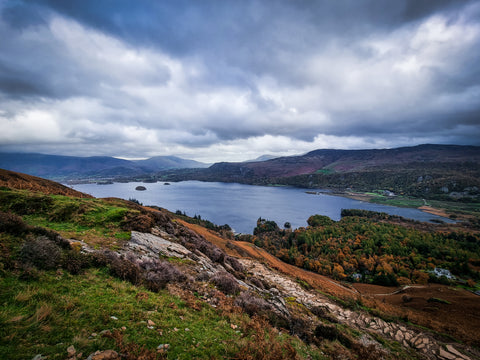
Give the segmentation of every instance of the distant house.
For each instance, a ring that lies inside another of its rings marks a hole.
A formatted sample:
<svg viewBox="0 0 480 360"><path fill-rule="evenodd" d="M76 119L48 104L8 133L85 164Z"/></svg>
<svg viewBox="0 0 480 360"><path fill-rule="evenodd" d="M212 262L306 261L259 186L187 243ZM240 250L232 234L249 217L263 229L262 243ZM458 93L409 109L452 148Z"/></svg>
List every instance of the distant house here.
<svg viewBox="0 0 480 360"><path fill-rule="evenodd" d="M436 267L433 272L433 274L437 277L445 277L450 280L454 280L456 279L454 275L452 275L450 271L448 269L444 269Z"/></svg>
<svg viewBox="0 0 480 360"><path fill-rule="evenodd" d="M388 190L384 190L383 193L384 196L393 197L395 197L396 196L394 192L393 194L393 192Z"/></svg>
<svg viewBox="0 0 480 360"><path fill-rule="evenodd" d="M362 277L362 274L358 273L354 273L352 276L352 279L355 281L361 281Z"/></svg>

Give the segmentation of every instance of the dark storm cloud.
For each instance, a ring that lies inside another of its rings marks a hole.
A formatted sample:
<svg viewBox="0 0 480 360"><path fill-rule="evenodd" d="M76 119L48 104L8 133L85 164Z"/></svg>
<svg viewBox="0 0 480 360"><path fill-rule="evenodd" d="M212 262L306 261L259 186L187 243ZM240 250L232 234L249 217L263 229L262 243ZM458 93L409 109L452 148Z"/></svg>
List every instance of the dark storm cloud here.
<svg viewBox="0 0 480 360"><path fill-rule="evenodd" d="M138 157L166 153L219 161L223 152L236 159L274 151L287 154L306 151L319 147L367 147L411 145L421 142L479 143L480 81L480 2L446 0L364 1L208 0L202 1L52 0L16 1L0 2L0 121L7 130L0 137L0 146L21 147L33 150L67 149L80 155L97 151L103 154ZM45 127L36 126L40 118Z"/></svg>

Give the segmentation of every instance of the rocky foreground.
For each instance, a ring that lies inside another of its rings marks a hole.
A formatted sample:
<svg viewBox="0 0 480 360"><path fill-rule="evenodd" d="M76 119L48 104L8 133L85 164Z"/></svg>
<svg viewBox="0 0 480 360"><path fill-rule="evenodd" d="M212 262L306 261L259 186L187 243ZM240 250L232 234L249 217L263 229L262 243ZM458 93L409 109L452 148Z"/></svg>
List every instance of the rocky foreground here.
<svg viewBox="0 0 480 360"><path fill-rule="evenodd" d="M342 334L338 334L332 324L341 324L362 334L356 340L360 346L375 354L378 358L389 357L390 350L383 345L385 341L397 343L411 356L432 359L473 359L478 358L473 349L461 344L442 341L432 334L409 325L386 321L378 317L373 316L364 311L345 308L327 296L313 289L308 290L301 286L299 282L255 259L245 258L238 259L246 275L239 276L237 261L229 259L216 262L197 249L189 250L184 238L180 239L159 227L153 227L151 233L132 231L130 240L117 252L120 257L136 257L138 261L153 260L159 257L175 258L188 260L188 275L191 279L204 280L224 277L235 282L231 287L241 289L242 294L249 294L250 299L246 298L247 302L258 298L260 306L273 312L280 318L299 323L291 328L291 332L296 333L303 341L312 342L316 338L342 338ZM202 299L215 307L219 299L213 298L208 290L208 283L204 282L197 290L203 290ZM88 252L96 251L81 242L83 251ZM226 285L221 282L216 282L219 289ZM322 320L328 318L328 325ZM94 355L91 359L101 359ZM182 245L182 240L186 246Z"/></svg>

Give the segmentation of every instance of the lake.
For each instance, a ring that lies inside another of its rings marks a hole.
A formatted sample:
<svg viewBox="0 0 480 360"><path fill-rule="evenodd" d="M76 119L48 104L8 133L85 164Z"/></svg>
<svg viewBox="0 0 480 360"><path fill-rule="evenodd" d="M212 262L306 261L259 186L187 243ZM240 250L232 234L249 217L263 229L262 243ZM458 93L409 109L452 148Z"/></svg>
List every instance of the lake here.
<svg viewBox="0 0 480 360"><path fill-rule="evenodd" d="M228 224L237 232L251 234L259 217L274 221L282 228L285 222L290 222L293 229L307 225L306 221L311 215L318 214L325 215L335 220L340 220L341 209L348 209L352 208L377 211L421 221L427 221L434 219L449 221L448 219L426 213L416 209L404 208L374 204L337 196L325 194L314 195L305 193L310 190L290 187L270 187L247 185L232 183L188 181L166 184L162 182L156 183L116 183L107 185L87 184L81 184L70 186L76 190L98 197L116 197L126 199L134 198L146 205L155 205L169 210L173 212L180 210L190 216L198 215L218 225ZM144 186L148 189L142 192L134 189L140 185Z"/></svg>

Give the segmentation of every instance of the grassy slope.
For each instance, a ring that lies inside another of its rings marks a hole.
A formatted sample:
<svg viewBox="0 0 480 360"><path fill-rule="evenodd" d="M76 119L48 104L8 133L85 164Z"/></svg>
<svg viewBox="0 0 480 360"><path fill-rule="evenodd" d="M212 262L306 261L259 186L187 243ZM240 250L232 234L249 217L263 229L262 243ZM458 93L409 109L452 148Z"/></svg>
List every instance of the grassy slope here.
<svg viewBox="0 0 480 360"><path fill-rule="evenodd" d="M116 329L123 335L125 343L136 343L137 352L132 351L132 355L137 354L139 349L143 348L155 351L160 344L169 344L168 358L176 359L233 357L250 342L248 326L253 322L245 314L230 313L204 305L200 302L186 302L165 290L155 293L111 277L105 269L93 269L80 276L74 276L67 273L44 272L38 281L22 281L12 274L0 278L0 300L3 305L0 315L0 359L19 359L33 358L38 353L53 359L62 359L66 357L66 348L73 344L76 350L87 355L99 349L115 349L119 352L119 345L111 338L100 335L106 329L112 332ZM274 341L283 342L283 337L277 334ZM149 329L148 320L155 322ZM295 341L296 345L301 347L300 342Z"/></svg>
<svg viewBox="0 0 480 360"><path fill-rule="evenodd" d="M0 338L0 358L17 359L32 358L39 353L51 359L66 359L66 349L71 345L84 354L82 358L99 349L114 349L135 358L143 351L147 359L160 358L164 356L156 351L159 344L169 344L168 358L176 359L205 358L247 358L256 354L272 354L280 358L290 358L293 350L301 359L310 354L311 358L323 358L320 354L297 339L278 332L262 321L248 316L232 305L234 300L217 291L216 295L219 305L215 308L194 297L191 292L186 292L169 285L169 289L155 293L113 277L106 267L91 268L78 275L71 275L65 270L25 270L18 261L21 247L26 238L34 237L33 229L41 227L57 231L65 236L71 235L99 248L120 246L122 242L115 239L115 235L126 233L123 226L126 218L139 215L141 207L118 199L84 199L53 195L48 196L23 190L13 190L1 189L0 194L0 210L14 212L23 217L30 227L24 234L18 235L0 232ZM115 331L119 330L116 339L99 335L104 330ZM154 321L153 329L148 327L148 320Z"/></svg>

